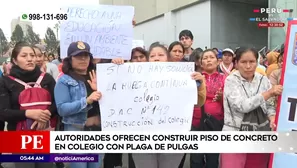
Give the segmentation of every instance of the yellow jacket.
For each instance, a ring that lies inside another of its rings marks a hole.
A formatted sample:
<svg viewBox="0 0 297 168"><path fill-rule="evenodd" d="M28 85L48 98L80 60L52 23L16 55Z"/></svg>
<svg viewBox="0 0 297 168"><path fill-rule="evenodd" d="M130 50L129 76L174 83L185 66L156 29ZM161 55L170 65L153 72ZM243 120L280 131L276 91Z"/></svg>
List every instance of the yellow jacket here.
<svg viewBox="0 0 297 168"><path fill-rule="evenodd" d="M270 76L273 71L279 69L279 68L278 64L274 63L276 64L272 64L267 67L266 72L267 76Z"/></svg>
<svg viewBox="0 0 297 168"><path fill-rule="evenodd" d="M267 56L268 68L267 66L266 72L267 76L271 76L270 75L272 72L273 71L279 68L277 63L277 59L279 55L279 53L274 51L267 54Z"/></svg>
<svg viewBox="0 0 297 168"><path fill-rule="evenodd" d="M267 74L266 73L262 68L258 67L256 68L256 72L260 73L261 75L266 76Z"/></svg>

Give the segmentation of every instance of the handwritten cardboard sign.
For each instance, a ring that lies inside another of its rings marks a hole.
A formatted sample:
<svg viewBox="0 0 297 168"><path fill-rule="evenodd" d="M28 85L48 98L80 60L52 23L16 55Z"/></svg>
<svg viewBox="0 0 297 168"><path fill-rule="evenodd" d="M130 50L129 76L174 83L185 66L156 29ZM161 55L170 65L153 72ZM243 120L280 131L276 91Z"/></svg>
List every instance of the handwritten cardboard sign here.
<svg viewBox="0 0 297 168"><path fill-rule="evenodd" d="M67 57L67 50L70 43L78 41L83 41L88 43L91 48L91 52L95 58L100 58L111 59L120 57L126 60L130 60L131 56L131 52L133 36L133 26L131 23L134 16L134 7L130 6L95 5L97 6L80 7L82 6L74 6L62 8L63 12L67 13L68 19L61 23L60 34L61 38L60 42L61 48L61 57L63 58Z"/></svg>
<svg viewBox="0 0 297 168"><path fill-rule="evenodd" d="M177 63L173 62L163 63L152 63L146 62L144 63L127 63L122 65L110 64L97 64L97 84L98 90L102 92L102 99L99 101L100 105L102 129L105 131L116 130L114 131L129 130L140 130L144 131L165 130L187 131L190 130L194 106L197 102L197 89L196 82L191 79L191 75L194 71L194 63Z"/></svg>

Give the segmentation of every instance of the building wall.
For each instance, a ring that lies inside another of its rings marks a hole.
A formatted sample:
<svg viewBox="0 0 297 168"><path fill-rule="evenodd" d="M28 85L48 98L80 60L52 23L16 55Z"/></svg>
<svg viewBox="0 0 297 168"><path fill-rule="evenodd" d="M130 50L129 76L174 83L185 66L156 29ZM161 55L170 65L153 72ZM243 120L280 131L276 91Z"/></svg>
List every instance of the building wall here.
<svg viewBox="0 0 297 168"><path fill-rule="evenodd" d="M211 8L211 4L210 0L205 2L200 2L194 5L188 7L184 9L179 10L175 12L176 20L175 24L176 28L176 31L174 32L175 40L178 40L178 36L180 32L181 31L185 29L190 29L194 36L194 39L193 48L199 48L197 47L204 48L205 46L209 47L211 44L211 13L210 15Z"/></svg>
<svg viewBox="0 0 297 168"><path fill-rule="evenodd" d="M202 2L203 1L184 9L166 13L149 21L138 24L134 29L134 39L139 40L144 40L145 46L146 48L150 46L150 44L156 41L159 41L168 45L172 42L178 40L178 36L179 32L185 29L191 30L194 36L194 42L193 47L199 47L203 48L206 46L210 46L211 42L210 41L210 30L211 32L210 23L211 20L210 15L210 1Z"/></svg>
<svg viewBox="0 0 297 168"><path fill-rule="evenodd" d="M161 16L156 18L148 22L146 22L142 24L137 25L134 29L134 39L137 40L143 40L145 48L147 48L149 47L151 43L155 42L156 40L161 41L162 41L163 44L165 40L166 42L166 35L163 34L166 33L164 20L166 19L163 15Z"/></svg>
<svg viewBox="0 0 297 168"><path fill-rule="evenodd" d="M198 1L200 0L100 0L100 4L113 5L130 5L135 7L135 18L138 23L142 22L151 18L153 18L157 16L182 7Z"/></svg>
<svg viewBox="0 0 297 168"><path fill-rule="evenodd" d="M273 14L277 17L282 18L286 18L290 17L297 18L297 1L295 0L269 0L269 7L272 8L290 9L294 9L292 13L287 13ZM269 48L273 49L285 42L286 32L287 26L283 27L285 28L269 28ZM286 26L288 22L286 20L285 22ZM273 17L275 17L274 15Z"/></svg>
<svg viewBox="0 0 297 168"><path fill-rule="evenodd" d="M212 40L211 46L213 47L224 48L228 47L235 48L239 46L255 47L260 48L267 46L268 32L266 28L259 29L256 22L249 21L249 18L259 17L259 13L253 13L254 9L261 7L260 4L250 2L250 3L243 2L237 1L211 1L211 42ZM267 17L267 15L263 15L263 17Z"/></svg>
<svg viewBox="0 0 297 168"><path fill-rule="evenodd" d="M12 32L14 31L17 24L19 24L21 27L24 33L24 37L27 33L27 27L28 25L32 27L32 22L26 21L21 21L19 17L18 19L13 19L11 22L11 32Z"/></svg>
<svg viewBox="0 0 297 168"><path fill-rule="evenodd" d="M268 33L268 29L259 29L256 23L248 21L250 17L256 17L253 9L261 7L267 7L267 0L226 0L222 1L216 0L210 0L206 1L202 0L187 0L183 1L171 0L165 0L161 1L153 0L142 1L136 0L100 0L100 4L127 5L131 5L135 7L135 16L138 23L134 31L134 39L139 40L144 40L145 46L148 47L152 42L159 41L168 45L172 42L178 39L179 32L184 29L188 29L192 31L194 35L194 48L199 47L204 48L206 45L208 48L213 47L223 48L228 47L234 48L241 45L250 46L260 48L267 45Z"/></svg>

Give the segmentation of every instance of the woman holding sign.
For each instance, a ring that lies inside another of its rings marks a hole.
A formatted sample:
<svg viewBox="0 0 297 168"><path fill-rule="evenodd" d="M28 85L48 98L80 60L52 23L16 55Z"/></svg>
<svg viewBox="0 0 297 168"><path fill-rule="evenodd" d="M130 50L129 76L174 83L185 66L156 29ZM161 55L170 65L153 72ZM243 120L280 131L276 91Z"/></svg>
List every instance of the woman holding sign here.
<svg viewBox="0 0 297 168"><path fill-rule="evenodd" d="M133 158L135 163L135 167L138 168L177 168L179 165L184 155L185 154L133 154ZM151 62L167 62L170 60L170 56L167 50L163 45L157 44L150 48L148 55L148 61ZM199 72L194 72L192 75L192 79L198 81L203 82L204 78ZM198 99L201 100L199 96L200 96L200 84L198 87Z"/></svg>
<svg viewBox="0 0 297 168"><path fill-rule="evenodd" d="M132 154L135 165L136 168L178 168L183 158L184 154ZM152 43L155 45L151 45L150 49L148 53L147 60L150 62L169 62L170 58L170 54L165 46L162 45L158 43ZM194 72L192 75L192 79L197 81L198 91L198 95L199 105L197 101L197 104L199 107L203 105L205 101L206 87L204 83L205 80L203 75L202 74L198 72ZM124 62L125 61L120 58L112 60L112 63L119 64L123 64Z"/></svg>
<svg viewBox="0 0 297 168"><path fill-rule="evenodd" d="M90 45L84 42L79 41L71 43L68 49L67 54L68 55L63 61L63 66L62 68L63 74L58 80L54 91L58 112L62 118L62 122L64 125L64 131L100 131L100 111L98 101L101 97L101 92L97 91L96 80L95 72L93 71L94 67L92 54L90 52ZM98 154L99 162L95 162L83 163L74 162L70 163L70 168L99 168L102 166L102 162L103 154Z"/></svg>

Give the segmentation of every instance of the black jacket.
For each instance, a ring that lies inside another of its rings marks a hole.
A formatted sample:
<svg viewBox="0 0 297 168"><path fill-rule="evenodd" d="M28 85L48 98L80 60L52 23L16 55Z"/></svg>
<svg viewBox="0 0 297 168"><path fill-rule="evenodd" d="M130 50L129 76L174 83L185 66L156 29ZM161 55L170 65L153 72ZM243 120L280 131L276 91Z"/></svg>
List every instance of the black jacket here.
<svg viewBox="0 0 297 168"><path fill-rule="evenodd" d="M20 92L24 90L24 86L14 81L8 77L5 76L0 78L0 121L4 121L8 122L8 130L14 130L16 129L16 125L18 122L26 119L25 112L25 110L20 110L19 97ZM49 111L52 113L52 117L56 115L57 114L57 110L56 105L54 99L54 91L55 83L56 83L54 79L50 74L46 74L43 79L41 83L42 88L46 89L50 92L52 100L52 105L49 107ZM36 82L38 76L37 76L36 80L28 81L23 80L27 83L30 82ZM24 78L26 78L25 75ZM22 80L24 79L19 79Z"/></svg>

